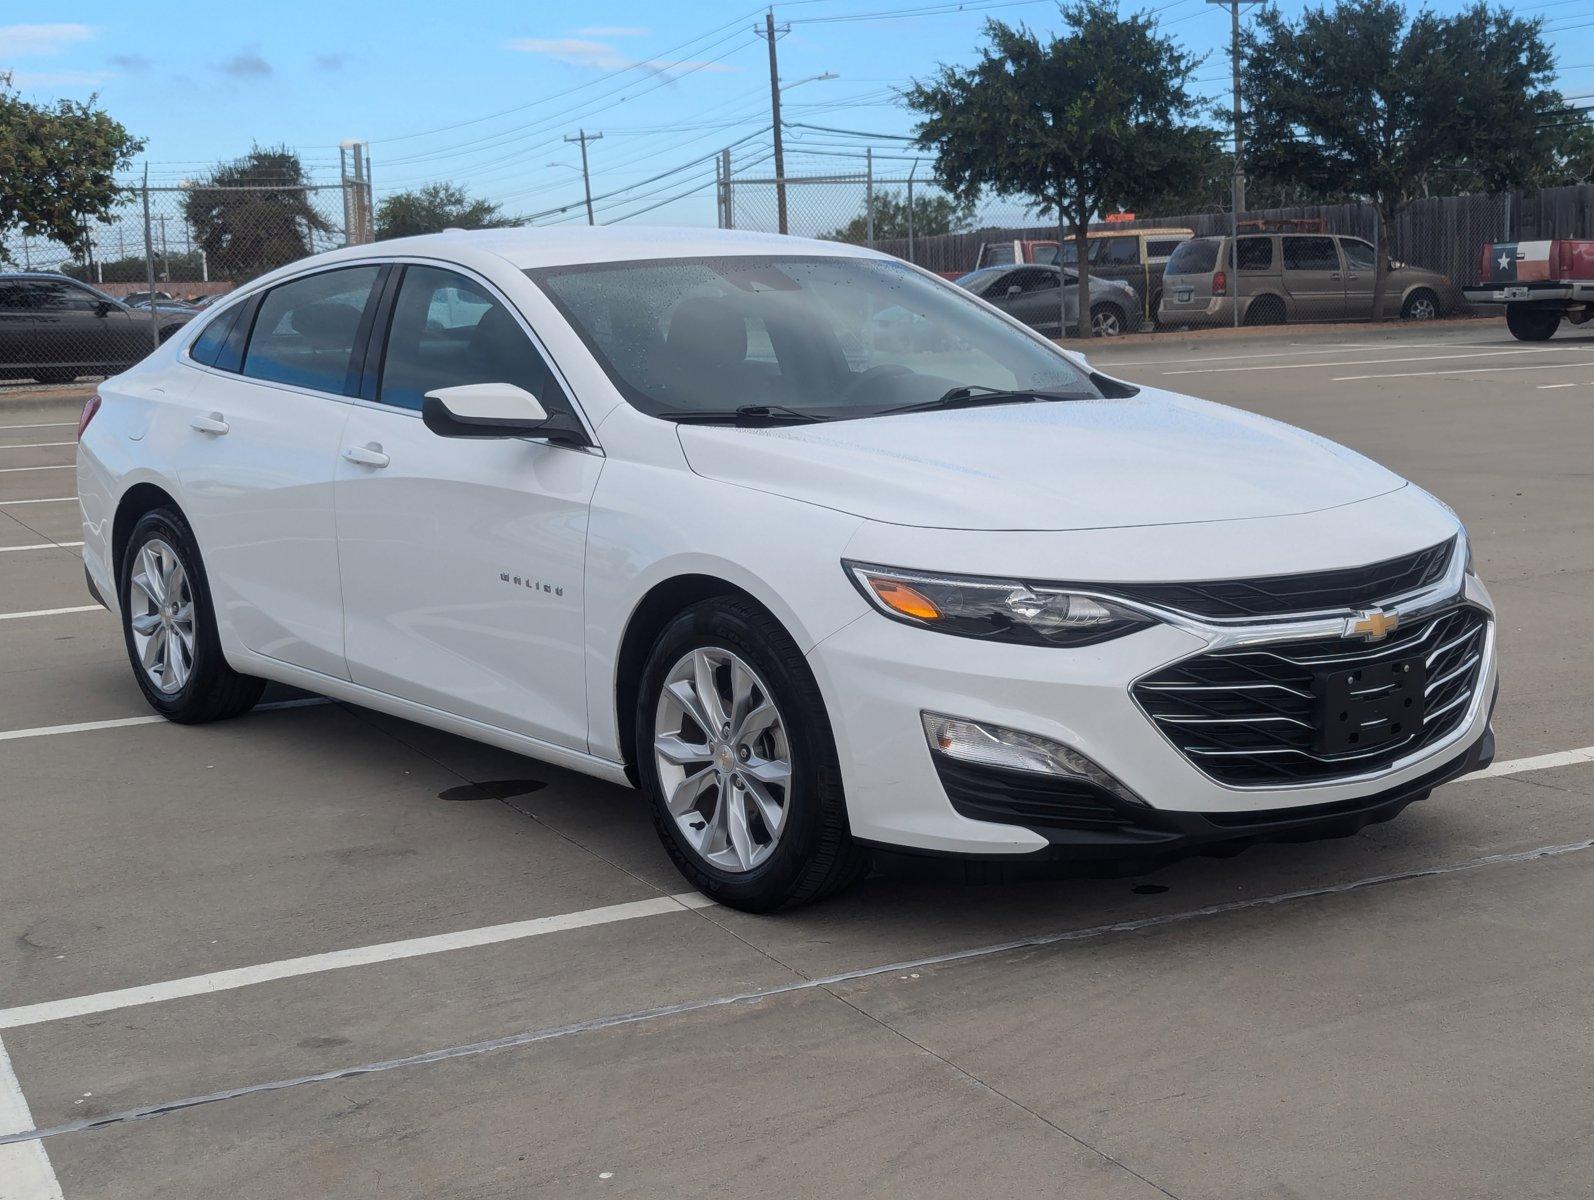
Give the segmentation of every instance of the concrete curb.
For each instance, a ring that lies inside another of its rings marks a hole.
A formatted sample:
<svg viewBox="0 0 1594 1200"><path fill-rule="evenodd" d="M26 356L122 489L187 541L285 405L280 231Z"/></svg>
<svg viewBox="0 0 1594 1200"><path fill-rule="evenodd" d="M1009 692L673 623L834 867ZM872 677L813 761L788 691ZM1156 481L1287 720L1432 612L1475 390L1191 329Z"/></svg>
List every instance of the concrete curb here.
<svg viewBox="0 0 1594 1200"><path fill-rule="evenodd" d="M1297 323L1279 325L1230 327L1226 326L1164 331L1141 331L1110 339L1078 337L1052 340L1066 349L1086 354L1106 348L1158 346L1172 348L1197 348L1204 345L1241 340L1336 340L1361 339L1372 341L1383 339L1420 337L1427 332L1466 327L1503 327L1503 317L1453 316L1417 323L1394 320L1379 322Z"/></svg>

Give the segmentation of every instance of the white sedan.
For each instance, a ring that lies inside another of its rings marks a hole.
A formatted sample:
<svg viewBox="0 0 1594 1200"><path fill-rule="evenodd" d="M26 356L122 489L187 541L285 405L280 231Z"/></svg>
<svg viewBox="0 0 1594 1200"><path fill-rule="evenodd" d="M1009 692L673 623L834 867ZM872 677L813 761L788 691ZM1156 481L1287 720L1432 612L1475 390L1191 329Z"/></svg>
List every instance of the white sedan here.
<svg viewBox="0 0 1594 1200"><path fill-rule="evenodd" d="M271 679L494 744L645 792L667 851L692 884L724 903L760 911L822 897L862 875L872 848L1014 860L1031 856L1146 861L1260 840L1348 834L1491 758L1496 624L1457 517L1444 505L1366 458L1274 420L1110 379L965 292L897 259L835 243L726 232L630 229L457 232L348 248L304 260L240 288L134 368L104 383L83 414L78 471L89 587L121 620L134 673L151 706L177 722L201 722L245 712Z"/></svg>

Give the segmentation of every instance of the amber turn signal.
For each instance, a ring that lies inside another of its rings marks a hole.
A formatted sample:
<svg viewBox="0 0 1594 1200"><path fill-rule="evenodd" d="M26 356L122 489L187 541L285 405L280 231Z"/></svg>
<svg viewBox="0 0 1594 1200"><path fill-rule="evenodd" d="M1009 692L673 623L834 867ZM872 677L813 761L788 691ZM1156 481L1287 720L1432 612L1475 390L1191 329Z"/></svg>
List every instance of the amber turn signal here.
<svg viewBox="0 0 1594 1200"><path fill-rule="evenodd" d="M920 592L904 583L887 578L867 576L868 585L885 605L896 612L913 619L931 621L939 619L942 615L933 602Z"/></svg>

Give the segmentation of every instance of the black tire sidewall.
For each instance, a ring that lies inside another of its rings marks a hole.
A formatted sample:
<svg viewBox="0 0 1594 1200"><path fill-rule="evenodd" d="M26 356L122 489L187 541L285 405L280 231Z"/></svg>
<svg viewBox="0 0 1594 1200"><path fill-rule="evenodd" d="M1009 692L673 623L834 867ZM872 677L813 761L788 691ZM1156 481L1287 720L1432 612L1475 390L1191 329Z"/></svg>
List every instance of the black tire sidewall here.
<svg viewBox="0 0 1594 1200"><path fill-rule="evenodd" d="M134 675L149 704L165 716L179 721L195 713L223 670L227 670L215 626L208 585L197 546L186 522L174 510L163 508L146 513L133 527L118 570L118 591L125 644ZM131 630L130 605L131 577L140 548L156 536L174 548L187 575L195 613L195 649L192 670L182 689L173 694L162 693L146 676L139 659Z"/></svg>
<svg viewBox="0 0 1594 1200"><path fill-rule="evenodd" d="M779 908L795 891L821 840L825 805L841 803L840 771L830 726L815 682L795 645L781 632L786 645L771 645L770 619L745 603L708 601L688 609L666 627L654 644L642 677L636 721L637 773L669 855L689 881L710 897L753 912ZM729 873L702 860L684 839L666 807L652 750L656 707L666 674L686 653L704 647L724 648L746 661L768 685L785 724L792 769L785 824L777 846L765 863L746 873Z"/></svg>

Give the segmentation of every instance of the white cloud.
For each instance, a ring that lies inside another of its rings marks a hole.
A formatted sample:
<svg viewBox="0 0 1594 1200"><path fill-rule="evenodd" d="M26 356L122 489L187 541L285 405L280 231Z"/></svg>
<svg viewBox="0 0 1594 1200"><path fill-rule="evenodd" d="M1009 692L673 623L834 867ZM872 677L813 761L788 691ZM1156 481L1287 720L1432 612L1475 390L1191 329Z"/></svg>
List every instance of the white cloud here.
<svg viewBox="0 0 1594 1200"><path fill-rule="evenodd" d="M591 39L570 37L566 38L523 38L511 40L507 45L511 50L542 55L573 66L604 70L639 68L661 74L682 74L690 71L703 70L715 73L737 73L741 68L720 63L688 60L674 61L634 58L608 43Z"/></svg>
<svg viewBox="0 0 1594 1200"><path fill-rule="evenodd" d="M94 36L94 30L87 25L71 23L52 24L19 24L0 27L0 56L11 57L44 56L57 54L77 43L88 40Z"/></svg>
<svg viewBox="0 0 1594 1200"><path fill-rule="evenodd" d="M647 37L650 31L646 27L626 26L600 26L583 28L573 31L576 36L592 38L635 37Z"/></svg>
<svg viewBox="0 0 1594 1200"><path fill-rule="evenodd" d="M60 88L76 88L95 87L114 77L113 73L90 71L61 71L57 72L17 72L12 75L12 86L23 92L38 90L52 90Z"/></svg>

